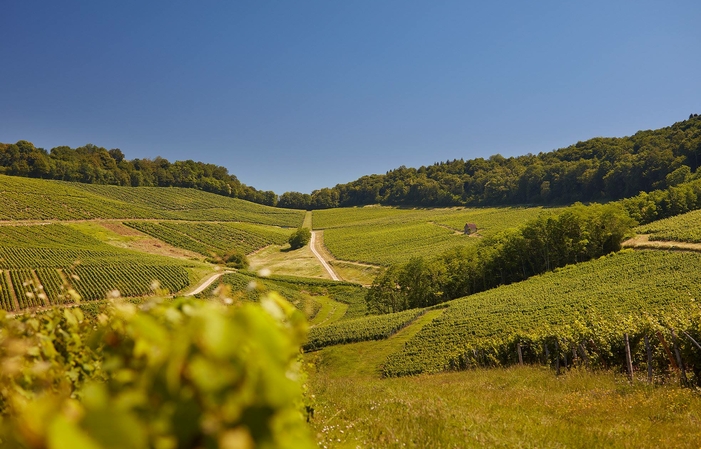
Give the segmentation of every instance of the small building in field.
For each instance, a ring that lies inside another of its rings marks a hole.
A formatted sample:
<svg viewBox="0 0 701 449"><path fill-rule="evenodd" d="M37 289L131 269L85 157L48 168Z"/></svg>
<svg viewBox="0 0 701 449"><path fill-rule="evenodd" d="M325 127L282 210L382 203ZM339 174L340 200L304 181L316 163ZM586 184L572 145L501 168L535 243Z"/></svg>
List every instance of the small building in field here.
<svg viewBox="0 0 701 449"><path fill-rule="evenodd" d="M477 232L477 228L476 224L472 223L466 223L464 229L464 233L465 235L469 235L473 234Z"/></svg>

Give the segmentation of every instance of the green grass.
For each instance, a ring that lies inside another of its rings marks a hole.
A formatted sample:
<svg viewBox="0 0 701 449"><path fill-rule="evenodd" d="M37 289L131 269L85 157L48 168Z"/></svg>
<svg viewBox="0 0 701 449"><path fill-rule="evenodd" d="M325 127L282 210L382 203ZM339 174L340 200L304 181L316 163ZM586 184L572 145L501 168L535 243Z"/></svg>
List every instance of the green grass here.
<svg viewBox="0 0 701 449"><path fill-rule="evenodd" d="M290 250L288 245L283 246L273 245L251 255L248 258L251 270L256 271L267 269L274 275L284 275L317 278L330 279L329 275L311 251L308 245L302 248L294 250Z"/></svg>
<svg viewBox="0 0 701 449"><path fill-rule="evenodd" d="M370 286L375 278L382 271L381 267L338 260L331 260L329 263L333 269L343 280L367 286Z"/></svg>
<svg viewBox="0 0 701 449"><path fill-rule="evenodd" d="M310 320L310 325L315 326L322 326L331 324L341 319L345 314L348 308L348 305L323 296L314 296L315 301L321 305L321 308L312 320Z"/></svg>
<svg viewBox="0 0 701 449"><path fill-rule="evenodd" d="M442 314L444 310L432 310L388 339L333 346L305 355L305 359L314 368L310 375L309 388L315 410L314 418L310 422L320 447L335 448L373 447L398 448L541 447L545 448L636 447L695 447L701 436L701 397L694 391L677 387L674 383L651 387L638 380L631 386L623 376L606 371L592 372L574 369L557 378L553 370L541 367L516 367L505 369L478 369L461 372L383 379L379 377L382 363L389 354L395 353L423 329Z"/></svg>
<svg viewBox="0 0 701 449"><path fill-rule="evenodd" d="M323 367L326 375L334 377L349 377L361 375L379 377L381 373L381 366L388 356L401 350L405 343L409 340L427 324L440 315L444 310L432 310L425 313L386 339L366 341L324 347L319 351L306 354L307 359L314 362L318 367Z"/></svg>
<svg viewBox="0 0 701 449"><path fill-rule="evenodd" d="M650 387L640 383L630 386L623 378L607 372L593 373L575 370L557 378L551 370L535 367L467 371L393 379L381 379L358 375L330 376L328 368L321 367L310 379L310 390L315 400L315 415L310 424L321 447L334 448L376 447L381 448L469 448L476 447L515 448L660 448L695 448L701 440L701 398L695 391L672 386Z"/></svg>
<svg viewBox="0 0 701 449"><path fill-rule="evenodd" d="M308 351L316 350L328 346L362 341L386 339L408 325L424 312L420 310L408 310L391 314L369 316L335 322L328 325L310 328L308 342L303 348Z"/></svg>

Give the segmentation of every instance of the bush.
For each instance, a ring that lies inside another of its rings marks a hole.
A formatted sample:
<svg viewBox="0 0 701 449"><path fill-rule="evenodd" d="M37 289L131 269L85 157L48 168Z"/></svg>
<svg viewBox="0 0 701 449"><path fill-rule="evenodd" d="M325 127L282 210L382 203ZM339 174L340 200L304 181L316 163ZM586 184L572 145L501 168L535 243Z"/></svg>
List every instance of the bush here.
<svg viewBox="0 0 701 449"><path fill-rule="evenodd" d="M291 235L288 241L291 246L291 249L296 249L301 248L308 244L311 238L311 231L307 228L299 228L293 233Z"/></svg>
<svg viewBox="0 0 701 449"><path fill-rule="evenodd" d="M235 249L225 255L223 258L224 261L227 266L239 269L244 269L248 268L249 262L245 254L241 251Z"/></svg>
<svg viewBox="0 0 701 449"><path fill-rule="evenodd" d="M0 312L0 414L0 441L9 447L54 448L147 448L212 447L310 448L314 446L304 421L303 374L300 361L300 346L306 339L306 322L302 314L276 294L269 294L261 303L227 307L217 303L181 299L169 304L154 300L140 307L125 302L113 302L98 314L96 322L86 318L79 309L55 309L34 317L26 316L13 319Z"/></svg>

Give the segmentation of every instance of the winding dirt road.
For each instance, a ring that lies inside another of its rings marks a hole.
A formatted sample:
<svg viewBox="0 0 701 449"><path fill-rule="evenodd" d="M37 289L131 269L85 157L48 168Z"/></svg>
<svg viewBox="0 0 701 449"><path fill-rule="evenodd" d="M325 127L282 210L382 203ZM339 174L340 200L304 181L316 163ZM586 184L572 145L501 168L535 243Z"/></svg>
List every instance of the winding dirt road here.
<svg viewBox="0 0 701 449"><path fill-rule="evenodd" d="M316 246L317 244L316 234L323 231L312 231L311 235L310 246L311 251L320 262L323 267L331 277L333 280L337 281L341 280L324 258L321 255Z"/></svg>
<svg viewBox="0 0 701 449"><path fill-rule="evenodd" d="M222 272L216 273L211 276L203 282L191 292L184 295L187 296L193 296L198 294L202 292L207 288L214 282L219 278L225 274L233 273L233 271L228 270Z"/></svg>

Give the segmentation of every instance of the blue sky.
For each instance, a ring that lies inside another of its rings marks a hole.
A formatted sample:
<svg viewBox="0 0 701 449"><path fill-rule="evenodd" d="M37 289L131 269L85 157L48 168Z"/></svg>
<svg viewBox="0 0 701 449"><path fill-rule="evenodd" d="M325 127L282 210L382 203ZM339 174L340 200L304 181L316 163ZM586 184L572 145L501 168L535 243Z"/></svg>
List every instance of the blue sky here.
<svg viewBox="0 0 701 449"><path fill-rule="evenodd" d="M597 136L621 136L669 125L701 111L701 1L656 1L424 1L298 1L156 2L36 1L4 0L0 9L0 142L27 140L47 149L60 145L80 146L87 143L122 149L128 158L163 156L171 160L192 159L224 165L243 182L263 190L307 192L402 166L417 166L458 158L487 157L498 152L506 156L551 150Z"/></svg>

